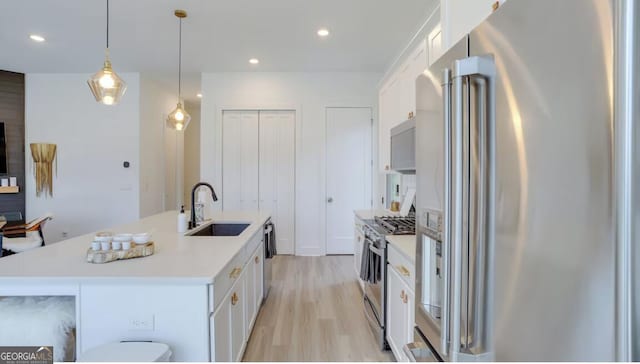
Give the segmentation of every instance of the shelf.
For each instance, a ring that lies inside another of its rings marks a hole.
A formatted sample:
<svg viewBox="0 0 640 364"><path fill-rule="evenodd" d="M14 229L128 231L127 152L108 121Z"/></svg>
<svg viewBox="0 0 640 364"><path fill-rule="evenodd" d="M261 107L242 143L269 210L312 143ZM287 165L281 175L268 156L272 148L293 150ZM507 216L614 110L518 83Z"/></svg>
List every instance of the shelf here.
<svg viewBox="0 0 640 364"><path fill-rule="evenodd" d="M17 186L6 186L4 187L0 187L0 194L12 194L19 193L19 187Z"/></svg>

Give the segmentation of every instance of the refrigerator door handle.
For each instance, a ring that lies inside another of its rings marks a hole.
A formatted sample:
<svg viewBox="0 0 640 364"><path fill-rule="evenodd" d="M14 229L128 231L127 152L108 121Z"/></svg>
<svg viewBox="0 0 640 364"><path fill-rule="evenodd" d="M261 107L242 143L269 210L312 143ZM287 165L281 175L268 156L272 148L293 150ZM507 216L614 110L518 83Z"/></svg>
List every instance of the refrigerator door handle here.
<svg viewBox="0 0 640 364"><path fill-rule="evenodd" d="M443 74L443 85L442 83L443 95L444 141L445 160L444 165L444 203L442 256L443 266L443 297L441 327L441 340L442 354L447 357L449 351L450 309L450 265L451 243L450 220L451 222L451 171L452 165L451 140L452 135L451 114L451 71L448 69L444 69Z"/></svg>
<svg viewBox="0 0 640 364"><path fill-rule="evenodd" d="M489 339L491 335L491 316L493 284L493 252L495 211L493 198L495 189L495 79L496 73L494 59L490 56L477 56L455 61L454 66L455 105L456 109L455 129L455 186L453 200L456 214L453 221L454 265L453 318L453 332L452 345L456 354L452 360L461 360L466 356L490 358L491 354ZM464 123L463 116L463 87L466 82L471 92L471 85L477 85L476 114L473 119L477 124L468 125L471 134L475 131L476 138L471 138L469 149L477 152L477 169L470 168L470 201L476 201L476 206L470 205L468 211L469 233L468 250L475 244L474 261L469 260L469 274L467 286L466 300L473 309L465 308L467 333L470 337L461 342L463 269L462 265L463 245L462 227L463 221L462 190L463 186L462 139ZM462 343L465 347L465 353L461 353Z"/></svg>

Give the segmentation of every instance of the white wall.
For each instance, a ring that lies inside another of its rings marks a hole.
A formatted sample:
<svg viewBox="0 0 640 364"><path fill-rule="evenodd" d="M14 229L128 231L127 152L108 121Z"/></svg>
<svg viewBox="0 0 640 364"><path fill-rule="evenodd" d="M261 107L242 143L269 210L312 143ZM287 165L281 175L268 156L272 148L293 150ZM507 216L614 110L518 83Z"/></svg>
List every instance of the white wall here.
<svg viewBox="0 0 640 364"><path fill-rule="evenodd" d="M140 79L140 195L140 217L146 217L164 211L165 185L165 158L166 154L163 141L166 127L166 116L175 107L176 99L175 92L170 92L160 84L148 76L141 74Z"/></svg>
<svg viewBox="0 0 640 364"><path fill-rule="evenodd" d="M222 148L221 121L221 109L259 108L270 109L275 108L296 109L296 189L295 193L296 205L296 255L321 255L325 253L325 172L326 168L325 157L325 108L332 106L350 106L371 107L377 121L377 95L376 86L383 74L375 73L256 73L203 73L202 78L202 92L204 96L201 107L201 137L200 168L202 180L212 183L219 191L221 197L221 152ZM214 208L219 209L221 203L217 203Z"/></svg>
<svg viewBox="0 0 640 364"><path fill-rule="evenodd" d="M187 128L184 133L184 179L183 200L185 204L185 208L189 210L191 188L200 180L200 104L186 102L185 106L192 118Z"/></svg>
<svg viewBox="0 0 640 364"><path fill-rule="evenodd" d="M45 237L48 243L63 240L65 236L71 237L134 220L139 217L140 145L140 98L139 75L135 73L120 74L129 86L119 105L113 107L97 104L86 83L88 74L26 74L25 104L26 162L27 169L26 188L26 202L27 220L52 212L56 217L46 226ZM30 142L45 142L57 144L57 174L53 181L53 198L35 196L35 182L32 159L28 147ZM131 167L123 168L123 161L130 161Z"/></svg>

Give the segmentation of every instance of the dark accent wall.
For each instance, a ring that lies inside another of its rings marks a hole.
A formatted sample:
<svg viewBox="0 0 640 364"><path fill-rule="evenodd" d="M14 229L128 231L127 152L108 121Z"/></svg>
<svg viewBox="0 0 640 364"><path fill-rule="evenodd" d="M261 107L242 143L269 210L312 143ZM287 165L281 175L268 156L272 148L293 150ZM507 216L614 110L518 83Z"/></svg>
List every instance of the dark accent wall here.
<svg viewBox="0 0 640 364"><path fill-rule="evenodd" d="M25 216L25 149L25 83L24 74L5 71L0 71L0 122L4 122L6 134L8 165L8 175L0 175L0 178L11 176L17 177L17 181L20 191L18 194L0 194L0 213L19 211Z"/></svg>

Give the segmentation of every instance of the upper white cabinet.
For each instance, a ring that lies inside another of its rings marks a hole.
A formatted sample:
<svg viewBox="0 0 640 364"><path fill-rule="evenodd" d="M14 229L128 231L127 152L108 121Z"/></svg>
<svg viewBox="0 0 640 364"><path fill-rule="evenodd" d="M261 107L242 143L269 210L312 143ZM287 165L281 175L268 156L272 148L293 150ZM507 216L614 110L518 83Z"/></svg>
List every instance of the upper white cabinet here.
<svg viewBox="0 0 640 364"><path fill-rule="evenodd" d="M446 50L456 43L483 21L493 12L496 3L502 3L506 0L495 1L497 0L442 0L440 5L442 32L444 46L442 50Z"/></svg>
<svg viewBox="0 0 640 364"><path fill-rule="evenodd" d="M444 52L443 44L443 40L442 27L439 23L429 34L427 38L428 58L428 63L430 67Z"/></svg>
<svg viewBox="0 0 640 364"><path fill-rule="evenodd" d="M409 114L415 114L416 107L415 92L415 83L418 76L428 68L428 61L426 41L421 41L410 54L408 58L399 66L382 87L379 92L379 125L378 129L379 145L379 167L382 172L386 172L390 171L390 129L409 118Z"/></svg>

